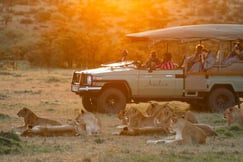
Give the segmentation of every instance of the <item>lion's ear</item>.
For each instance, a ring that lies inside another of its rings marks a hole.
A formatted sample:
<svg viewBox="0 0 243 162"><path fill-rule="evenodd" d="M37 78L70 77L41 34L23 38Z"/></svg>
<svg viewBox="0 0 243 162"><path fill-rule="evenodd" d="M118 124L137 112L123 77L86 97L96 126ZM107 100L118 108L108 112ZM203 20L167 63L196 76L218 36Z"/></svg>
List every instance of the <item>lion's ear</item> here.
<svg viewBox="0 0 243 162"><path fill-rule="evenodd" d="M81 114L84 114L85 112L82 108L81 110Z"/></svg>

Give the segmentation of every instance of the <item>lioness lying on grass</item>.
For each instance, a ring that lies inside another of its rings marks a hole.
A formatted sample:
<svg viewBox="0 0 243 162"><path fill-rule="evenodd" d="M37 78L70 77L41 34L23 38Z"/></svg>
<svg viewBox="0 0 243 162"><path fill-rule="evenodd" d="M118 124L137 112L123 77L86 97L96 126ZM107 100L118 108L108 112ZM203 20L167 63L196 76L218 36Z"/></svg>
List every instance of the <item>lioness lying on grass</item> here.
<svg viewBox="0 0 243 162"><path fill-rule="evenodd" d="M171 120L171 126L172 130L176 132L175 138L173 139L152 140L148 140L147 143L148 144L167 143L186 144L202 144L206 143L206 137L207 137L203 130L198 127L194 125L190 122L182 118L177 118L179 119L175 119Z"/></svg>
<svg viewBox="0 0 243 162"><path fill-rule="evenodd" d="M57 121L45 118L39 117L29 109L24 107L20 110L19 111L17 114L19 117L23 117L24 118L24 122L25 124L24 126L27 130L29 127L33 127L39 125L60 125L62 124Z"/></svg>
<svg viewBox="0 0 243 162"><path fill-rule="evenodd" d="M122 124L122 125L118 126L118 128L123 128L120 133L122 135L136 135L143 134L156 133L169 134L169 123L170 119L176 116L179 117L183 117L187 120L191 122L196 123L198 122L195 116L192 112L188 111L184 112L176 112L170 107L168 103L162 104L154 103L150 103L150 104L145 111L145 113L143 113L135 107L131 107L120 111L120 112L117 117L121 120Z"/></svg>
<svg viewBox="0 0 243 162"><path fill-rule="evenodd" d="M86 112L82 110L81 111L81 112L75 119L71 124L59 125L36 125L33 127L29 127L20 135L23 136L30 136L28 137L37 136L66 136L83 135L87 134L88 135L97 134L101 133L101 125L100 121L95 115L90 112Z"/></svg>
<svg viewBox="0 0 243 162"><path fill-rule="evenodd" d="M101 132L102 127L100 119L93 114L93 113L82 110L81 111L79 115L78 113L78 115L75 119L75 125L77 125L78 131L81 132L84 130L89 135L96 134L100 134Z"/></svg>

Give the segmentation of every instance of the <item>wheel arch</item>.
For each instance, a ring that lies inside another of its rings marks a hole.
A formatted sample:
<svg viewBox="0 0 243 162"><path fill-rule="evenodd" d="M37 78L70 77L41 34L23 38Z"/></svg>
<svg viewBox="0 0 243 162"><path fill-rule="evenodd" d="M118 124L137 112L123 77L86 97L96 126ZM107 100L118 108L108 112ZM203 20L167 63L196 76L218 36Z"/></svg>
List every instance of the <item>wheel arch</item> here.
<svg viewBox="0 0 243 162"><path fill-rule="evenodd" d="M208 94L206 98L208 100L206 100L209 107L213 112L223 112L227 107L232 106L237 102L237 92L236 94L233 88L230 84L226 84L222 85L222 84L220 85L215 85Z"/></svg>
<svg viewBox="0 0 243 162"><path fill-rule="evenodd" d="M235 100L237 101L240 99L236 97L238 96L236 93L232 85L230 84L217 84L213 86L206 97L207 99L209 97L210 93L214 91L215 89L222 88L226 88L231 91L231 92L235 94Z"/></svg>
<svg viewBox="0 0 243 162"><path fill-rule="evenodd" d="M217 85L213 85L209 93L210 93L214 90L220 88L226 88L233 92L234 94L235 92L235 91L232 85L230 84L215 84Z"/></svg>
<svg viewBox="0 0 243 162"><path fill-rule="evenodd" d="M109 88L115 88L121 90L122 94L123 92L126 97L126 99L128 102L131 98L131 89L127 82L124 80L120 80L118 81L114 81L105 83L104 86L103 86L101 91L102 91Z"/></svg>

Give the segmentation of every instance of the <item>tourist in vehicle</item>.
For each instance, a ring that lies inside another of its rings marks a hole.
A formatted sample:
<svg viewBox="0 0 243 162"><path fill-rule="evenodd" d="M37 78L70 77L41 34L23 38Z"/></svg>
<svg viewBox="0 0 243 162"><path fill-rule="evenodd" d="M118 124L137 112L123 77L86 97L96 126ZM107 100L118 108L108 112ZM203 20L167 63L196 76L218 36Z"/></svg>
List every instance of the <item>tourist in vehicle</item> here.
<svg viewBox="0 0 243 162"><path fill-rule="evenodd" d="M233 48L233 49L228 56L224 59L223 64L226 65L231 64L231 63L240 61L241 59L240 60L241 49L240 49L241 47L239 43L237 43Z"/></svg>
<svg viewBox="0 0 243 162"><path fill-rule="evenodd" d="M126 49L122 51L122 57L121 61L124 62L122 61L126 61L126 58L128 54L128 51Z"/></svg>
<svg viewBox="0 0 243 162"><path fill-rule="evenodd" d="M188 58L187 59L187 69L190 71L194 71L196 70L197 72L197 69L192 69L193 65L196 64L194 67L198 67L196 66L200 64L200 60L201 60L200 56L204 47L202 44L198 44L195 49L195 53L191 56Z"/></svg>
<svg viewBox="0 0 243 162"><path fill-rule="evenodd" d="M204 48L202 51L201 61L202 65L202 69L203 71L207 71L209 69L214 65L216 60L212 52L211 53L208 49Z"/></svg>
<svg viewBox="0 0 243 162"><path fill-rule="evenodd" d="M210 68L215 64L215 58L212 53L212 51L211 53L208 49L204 48L203 48L200 55L200 61L193 64L190 70L190 72L197 72L206 71Z"/></svg>
<svg viewBox="0 0 243 162"><path fill-rule="evenodd" d="M240 54L239 55L241 60L243 60L243 40L241 40L234 45L239 48L240 52Z"/></svg>
<svg viewBox="0 0 243 162"><path fill-rule="evenodd" d="M175 68L175 65L172 60L172 56L171 53L168 52L164 53L162 62L156 67L160 69L171 70Z"/></svg>
<svg viewBox="0 0 243 162"><path fill-rule="evenodd" d="M147 59L145 66L146 64L146 68L148 68L152 70L152 69L156 69L156 68L160 63L161 62L159 58L158 59L156 51L152 51L148 60Z"/></svg>

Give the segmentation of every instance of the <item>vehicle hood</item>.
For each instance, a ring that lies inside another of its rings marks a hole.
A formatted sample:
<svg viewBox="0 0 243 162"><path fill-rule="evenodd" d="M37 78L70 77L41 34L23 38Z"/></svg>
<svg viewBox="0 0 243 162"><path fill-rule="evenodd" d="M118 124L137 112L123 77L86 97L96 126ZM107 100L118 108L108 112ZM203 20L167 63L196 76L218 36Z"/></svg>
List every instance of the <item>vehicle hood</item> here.
<svg viewBox="0 0 243 162"><path fill-rule="evenodd" d="M101 75L117 73L121 73L125 72L125 73L129 71L133 71L135 70L134 68L124 67L102 67L94 69L89 69L80 71L76 71L76 73L82 73L96 75Z"/></svg>

